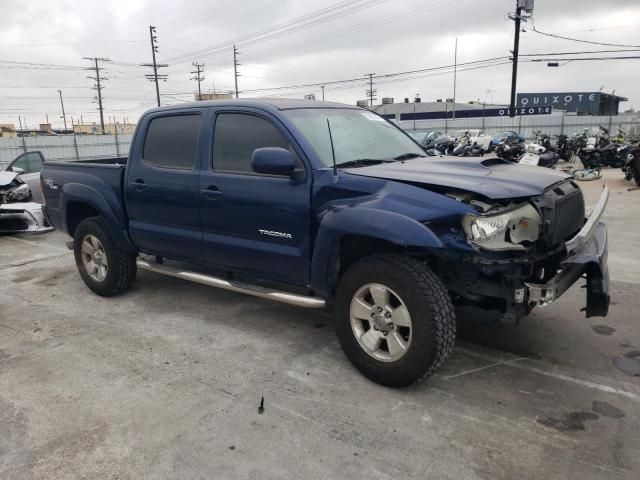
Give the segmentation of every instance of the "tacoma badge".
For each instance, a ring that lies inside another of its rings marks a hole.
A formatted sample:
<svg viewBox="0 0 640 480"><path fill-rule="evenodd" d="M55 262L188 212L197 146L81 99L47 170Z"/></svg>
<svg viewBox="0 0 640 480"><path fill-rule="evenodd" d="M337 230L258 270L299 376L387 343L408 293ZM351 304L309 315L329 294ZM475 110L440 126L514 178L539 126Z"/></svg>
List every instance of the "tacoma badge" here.
<svg viewBox="0 0 640 480"><path fill-rule="evenodd" d="M265 235L282 238L291 239L293 238L291 234L290 233L286 233L268 230L262 229L258 230L261 235Z"/></svg>

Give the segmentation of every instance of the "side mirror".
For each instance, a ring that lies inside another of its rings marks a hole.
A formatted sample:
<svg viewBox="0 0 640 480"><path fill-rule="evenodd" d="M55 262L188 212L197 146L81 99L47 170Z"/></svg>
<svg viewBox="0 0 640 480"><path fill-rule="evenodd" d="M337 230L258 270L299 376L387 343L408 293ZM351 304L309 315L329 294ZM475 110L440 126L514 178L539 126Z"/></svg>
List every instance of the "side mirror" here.
<svg viewBox="0 0 640 480"><path fill-rule="evenodd" d="M262 174L287 176L291 176L294 172L295 168L295 161L292 153L288 150L278 147L266 147L254 150L251 161L252 168L254 172Z"/></svg>
<svg viewBox="0 0 640 480"><path fill-rule="evenodd" d="M11 166L11 171L18 174L24 174L25 172L25 170L21 168L14 166L12 168Z"/></svg>

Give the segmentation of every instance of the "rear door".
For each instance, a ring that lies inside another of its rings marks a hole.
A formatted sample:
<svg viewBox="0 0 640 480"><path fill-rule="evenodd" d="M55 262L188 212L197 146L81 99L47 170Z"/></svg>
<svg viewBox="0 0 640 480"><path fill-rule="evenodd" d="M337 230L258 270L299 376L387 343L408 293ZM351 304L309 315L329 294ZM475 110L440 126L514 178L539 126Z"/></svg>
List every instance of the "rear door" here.
<svg viewBox="0 0 640 480"><path fill-rule="evenodd" d="M138 131L147 133L143 138L136 137L127 167L125 194L130 233L138 248L147 253L192 261L202 261L202 234L198 204L199 200L198 169L203 114L199 111L177 111L161 112L145 117Z"/></svg>
<svg viewBox="0 0 640 480"><path fill-rule="evenodd" d="M204 166L200 178L200 193L204 256L206 262L276 280L302 285L308 284L310 253L309 239L311 170L305 167L299 150L290 134L277 119L263 112L234 109L214 112L213 142L207 170ZM254 150L263 147L281 147L291 150L299 163L294 177L256 174L251 169L251 157Z"/></svg>

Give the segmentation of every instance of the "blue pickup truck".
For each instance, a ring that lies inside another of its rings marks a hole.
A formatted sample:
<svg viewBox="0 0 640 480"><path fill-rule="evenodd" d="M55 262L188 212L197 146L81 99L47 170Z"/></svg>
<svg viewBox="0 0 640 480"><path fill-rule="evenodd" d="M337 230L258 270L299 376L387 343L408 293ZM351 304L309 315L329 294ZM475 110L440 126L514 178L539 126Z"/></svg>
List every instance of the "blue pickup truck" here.
<svg viewBox="0 0 640 480"><path fill-rule="evenodd" d="M388 386L408 385L430 374L447 359L454 346L457 308L474 307L497 312L502 322L516 323L536 306L551 303L582 277L586 279L586 316L606 316L608 309L607 231L600 219L608 198L607 187L588 218L581 190L570 176L548 169L511 164L498 159L427 156L417 143L396 126L368 110L335 103L279 99L202 102L151 109L141 117L127 158L79 162L46 162L41 174L47 218L54 226L72 237L77 267L86 285L98 295L112 296L128 289L141 269L304 307L333 309L339 342L350 360L366 377Z"/></svg>

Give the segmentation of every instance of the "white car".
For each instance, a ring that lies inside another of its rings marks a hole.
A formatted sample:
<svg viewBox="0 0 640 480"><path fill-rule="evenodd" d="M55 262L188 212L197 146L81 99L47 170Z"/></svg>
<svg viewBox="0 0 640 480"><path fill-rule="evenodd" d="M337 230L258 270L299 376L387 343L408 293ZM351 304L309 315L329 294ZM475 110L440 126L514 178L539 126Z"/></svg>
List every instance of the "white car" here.
<svg viewBox="0 0 640 480"><path fill-rule="evenodd" d="M474 143L481 147L486 151L489 151L492 144L492 137L483 130L473 129L467 130L461 130L457 132L457 137L463 137L468 130L470 137L470 144L473 145Z"/></svg>
<svg viewBox="0 0 640 480"><path fill-rule="evenodd" d="M24 153L13 160L6 169L7 172L12 172L17 173L24 182L28 184L31 191L33 201L39 203L43 203L43 196L40 184L40 173L44 161L44 157L40 151L34 151L32 152Z"/></svg>
<svg viewBox="0 0 640 480"><path fill-rule="evenodd" d="M18 172L4 171L0 173L0 233L43 233L53 230L44 216L41 204L31 201L32 195L29 186L21 177Z"/></svg>

